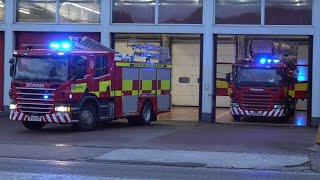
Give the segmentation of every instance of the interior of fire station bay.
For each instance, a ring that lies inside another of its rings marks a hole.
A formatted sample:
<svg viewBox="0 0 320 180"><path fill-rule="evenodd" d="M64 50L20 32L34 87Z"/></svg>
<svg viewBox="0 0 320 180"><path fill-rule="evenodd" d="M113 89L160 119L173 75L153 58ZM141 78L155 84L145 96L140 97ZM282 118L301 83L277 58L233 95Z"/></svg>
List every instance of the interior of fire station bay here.
<svg viewBox="0 0 320 180"><path fill-rule="evenodd" d="M245 123L290 124L296 126L318 126L320 121L320 67L320 12L315 9L320 6L320 1L316 0L109 0L48 0L44 1L18 0L8 1L0 0L0 69L2 73L0 80L3 88L0 88L0 111L7 114L10 101L8 94L10 88L9 61L14 49L24 49L26 44L48 44L53 41L61 41L66 39L70 36L87 36L123 54L133 54L133 49L127 45L131 42L149 43L169 48L172 65L171 78L171 112L160 114L157 121L194 121L224 123Z"/></svg>

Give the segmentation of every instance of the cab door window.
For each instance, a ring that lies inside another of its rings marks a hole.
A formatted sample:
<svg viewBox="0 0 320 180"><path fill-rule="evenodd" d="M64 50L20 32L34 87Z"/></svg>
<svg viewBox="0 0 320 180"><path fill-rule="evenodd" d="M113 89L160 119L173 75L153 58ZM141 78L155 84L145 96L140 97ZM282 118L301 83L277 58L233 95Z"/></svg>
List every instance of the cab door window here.
<svg viewBox="0 0 320 180"><path fill-rule="evenodd" d="M107 57L105 56L96 56L96 66L95 73L94 77L99 77L107 74L108 72L108 64Z"/></svg>
<svg viewBox="0 0 320 180"><path fill-rule="evenodd" d="M86 57L80 56L75 56L73 57L72 58L72 79L83 79L86 74Z"/></svg>

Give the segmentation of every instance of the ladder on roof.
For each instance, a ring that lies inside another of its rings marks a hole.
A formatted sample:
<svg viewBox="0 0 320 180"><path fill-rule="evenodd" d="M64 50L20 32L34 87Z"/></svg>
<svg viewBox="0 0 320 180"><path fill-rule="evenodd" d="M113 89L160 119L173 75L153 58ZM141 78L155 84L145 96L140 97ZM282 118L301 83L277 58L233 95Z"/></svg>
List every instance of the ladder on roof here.
<svg viewBox="0 0 320 180"><path fill-rule="evenodd" d="M127 46L132 47L132 48L134 51L134 55L139 57L146 58L146 62L150 62L151 59L155 59L160 61L161 62L168 62L170 59L169 49L165 47L159 46L153 44L145 43L128 43Z"/></svg>
<svg viewBox="0 0 320 180"><path fill-rule="evenodd" d="M83 50L96 51L107 51L115 54L119 54L118 52L113 49L110 48L105 46L98 42L90 38L85 36L83 37L74 37L70 36L69 39L74 45L76 47Z"/></svg>

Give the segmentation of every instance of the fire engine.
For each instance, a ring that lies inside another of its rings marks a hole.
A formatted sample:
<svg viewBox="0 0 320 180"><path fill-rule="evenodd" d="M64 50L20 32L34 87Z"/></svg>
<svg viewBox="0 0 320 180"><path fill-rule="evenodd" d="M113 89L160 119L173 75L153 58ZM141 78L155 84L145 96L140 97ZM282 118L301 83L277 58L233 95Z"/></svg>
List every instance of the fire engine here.
<svg viewBox="0 0 320 180"><path fill-rule="evenodd" d="M9 95L11 99L10 110L10 119L22 122L27 129L40 129L47 123L71 124L85 131L94 129L100 121L106 121L127 118L130 123L147 125L152 121L156 121L159 113L169 112L171 108L170 102L171 96L171 71L172 65L170 60L168 48L145 43L134 43L128 44L134 51L133 55L121 54L87 37L69 37L68 41L58 42L52 42L43 49L43 45L25 45L26 50L15 50L10 61L10 73L12 80ZM146 61L135 61L142 58Z"/></svg>
<svg viewBox="0 0 320 180"><path fill-rule="evenodd" d="M289 44L283 43L278 43L267 40L253 40L250 44L250 57L238 60L237 62L232 65L232 74L228 73L225 80L228 82L229 94L231 99L230 110L234 120L240 120L241 116L275 117L282 119L286 118L295 113L296 104L298 99L302 99L303 100L307 98L307 82L298 82L296 75L297 70L296 61L297 48Z"/></svg>

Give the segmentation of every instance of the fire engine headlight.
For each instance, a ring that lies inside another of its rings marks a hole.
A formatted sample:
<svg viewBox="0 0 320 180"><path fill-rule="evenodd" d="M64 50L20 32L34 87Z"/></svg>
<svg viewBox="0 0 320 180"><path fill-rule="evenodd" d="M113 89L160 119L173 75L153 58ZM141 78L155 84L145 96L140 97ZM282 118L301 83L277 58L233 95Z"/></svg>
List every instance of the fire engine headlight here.
<svg viewBox="0 0 320 180"><path fill-rule="evenodd" d="M285 108L285 105L274 105L274 109L281 109Z"/></svg>
<svg viewBox="0 0 320 180"><path fill-rule="evenodd" d="M239 103L231 103L231 107L239 107L240 106Z"/></svg>
<svg viewBox="0 0 320 180"><path fill-rule="evenodd" d="M60 112L70 112L70 109L72 109L68 106L57 106L59 107L55 107L55 111Z"/></svg>
<svg viewBox="0 0 320 180"><path fill-rule="evenodd" d="M9 106L10 110L16 110L17 108L17 104L10 104L10 108Z"/></svg>

